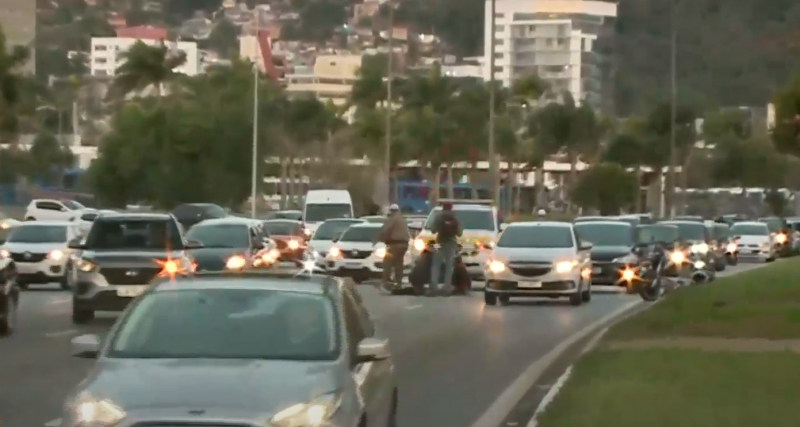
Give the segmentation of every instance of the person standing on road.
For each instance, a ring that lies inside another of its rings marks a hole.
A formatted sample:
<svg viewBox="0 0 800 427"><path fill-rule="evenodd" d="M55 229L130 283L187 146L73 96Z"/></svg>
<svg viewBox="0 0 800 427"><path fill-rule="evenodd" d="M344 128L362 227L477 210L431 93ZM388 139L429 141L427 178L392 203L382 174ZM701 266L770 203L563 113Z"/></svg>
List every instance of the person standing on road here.
<svg viewBox="0 0 800 427"><path fill-rule="evenodd" d="M439 216L435 220L431 230L436 236L436 243L437 247L433 254L433 259L431 265L430 290L429 296L446 295L452 292L452 279L454 268L455 256L458 249L458 239L462 234L461 226L453 211L453 204L448 202L442 204L442 210ZM444 275L444 281L441 288L439 288L439 282L441 270L443 263L445 268Z"/></svg>
<svg viewBox="0 0 800 427"><path fill-rule="evenodd" d="M410 235L406 220L402 215L398 204L392 204L389 208L388 219L383 225L378 236L378 240L386 244L386 255L384 259L382 273L384 287L390 290L395 286L401 286L403 278L404 256L408 250Z"/></svg>

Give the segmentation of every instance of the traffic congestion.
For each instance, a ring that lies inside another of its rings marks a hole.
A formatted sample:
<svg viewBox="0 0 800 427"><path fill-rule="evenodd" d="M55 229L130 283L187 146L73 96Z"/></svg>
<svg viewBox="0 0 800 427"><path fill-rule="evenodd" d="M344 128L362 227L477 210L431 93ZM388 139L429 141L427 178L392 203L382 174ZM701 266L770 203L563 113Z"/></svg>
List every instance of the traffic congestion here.
<svg viewBox="0 0 800 427"><path fill-rule="evenodd" d="M341 190L312 190L302 210L274 212L267 218L241 218L211 204L185 204L168 213L98 211L63 201L34 200L23 221L6 219L2 228L8 231L0 251L3 291L0 295L0 375L8 386L0 390L2 426L96 426L197 425L302 427L309 426L393 426L498 427L509 407L522 397L529 367L570 336L644 300L653 301L678 286L697 285L794 253L800 247L799 220L768 218L744 219L686 217L660 220L648 215L581 217L569 222L546 219L507 223L489 200L443 200L425 217L404 217L396 206L387 206L387 215L356 218L349 194ZM48 202L58 213L47 212Z"/></svg>

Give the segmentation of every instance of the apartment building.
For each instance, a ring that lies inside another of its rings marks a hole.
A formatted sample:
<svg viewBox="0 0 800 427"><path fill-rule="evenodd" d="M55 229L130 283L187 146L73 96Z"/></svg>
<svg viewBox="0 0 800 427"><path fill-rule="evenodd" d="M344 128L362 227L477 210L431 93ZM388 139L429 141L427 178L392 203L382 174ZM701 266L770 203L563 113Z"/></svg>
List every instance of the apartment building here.
<svg viewBox="0 0 800 427"><path fill-rule="evenodd" d="M36 1L30 0L0 0L0 27L2 28L6 38L8 47L19 45L25 46L30 48L30 59L23 69L25 73L35 74L35 52L33 49L33 43L36 33Z"/></svg>
<svg viewBox="0 0 800 427"><path fill-rule="evenodd" d="M483 65L483 77L488 80L491 76L489 54L494 53L494 77L508 87L516 78L535 73L548 82L555 91L570 91L575 99L599 109L609 109L613 107L612 84L614 71L613 56L614 22L617 15L617 3L593 0L496 0L494 18L491 13L491 0L485 2L485 44L486 59ZM495 39L492 47L491 28L493 18L495 26Z"/></svg>
<svg viewBox="0 0 800 427"><path fill-rule="evenodd" d="M349 97L353 84L357 78L362 59L361 55L321 55L316 57L312 72L290 74L285 76L286 89L288 93L301 94L312 94L324 101L330 100L336 105L344 105Z"/></svg>
<svg viewBox="0 0 800 427"><path fill-rule="evenodd" d="M117 37L93 37L91 43L90 67L91 75L100 77L105 76L114 76L118 67L124 63L122 55L126 51L138 41L151 45L164 43L173 50L177 52L183 52L186 56L186 62L174 71L188 75L197 75L200 71L200 56L198 52L197 43L181 41L174 42L166 40L167 34L165 29L144 26L124 28L117 30Z"/></svg>

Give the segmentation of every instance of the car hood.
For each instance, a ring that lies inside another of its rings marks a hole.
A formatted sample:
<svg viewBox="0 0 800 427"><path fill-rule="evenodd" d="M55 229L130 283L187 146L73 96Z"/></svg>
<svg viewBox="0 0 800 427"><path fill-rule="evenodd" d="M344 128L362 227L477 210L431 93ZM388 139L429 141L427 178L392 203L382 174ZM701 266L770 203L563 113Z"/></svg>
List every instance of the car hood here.
<svg viewBox="0 0 800 427"><path fill-rule="evenodd" d="M767 243L771 242L770 236L746 235L740 237L738 242L741 246L742 244L749 245Z"/></svg>
<svg viewBox="0 0 800 427"><path fill-rule="evenodd" d="M102 268L120 268L143 267L159 267L158 260L162 260L167 258L176 259L182 258L185 256L183 252L177 252L167 253L164 251L149 250L143 251L99 251L85 250L81 256L86 259L91 260L93 263Z"/></svg>
<svg viewBox="0 0 800 427"><path fill-rule="evenodd" d="M623 257L632 253L630 246L594 246L591 251L591 259L595 261L612 261L617 258Z"/></svg>
<svg viewBox="0 0 800 427"><path fill-rule="evenodd" d="M494 242L498 235L488 230L464 230L461 237L459 238L459 242L466 245L471 245L486 244ZM435 239L435 235L429 230L422 230L417 236L417 238L426 241L430 241Z"/></svg>
<svg viewBox="0 0 800 427"><path fill-rule="evenodd" d="M574 248L512 248L498 247L493 250L492 254L492 258L502 261L509 262L518 262L522 261L533 262L553 262L574 260L576 256Z"/></svg>
<svg viewBox="0 0 800 427"><path fill-rule="evenodd" d="M109 399L126 410L154 408L182 408L211 411L215 409L254 412L270 416L287 407L300 403L306 403L324 394L337 391L344 382L337 374L337 364L333 362L302 362L259 360L180 359L142 359L120 360L104 359L99 361L85 383L84 389L95 399Z"/></svg>
<svg viewBox="0 0 800 427"><path fill-rule="evenodd" d="M334 244L332 240L312 240L308 242L308 247L312 250L316 251L320 253L327 253Z"/></svg>
<svg viewBox="0 0 800 427"><path fill-rule="evenodd" d="M350 251L354 250L363 251L375 249L376 245L370 242L350 242L344 241L346 242L339 242L335 245L342 251Z"/></svg>
<svg viewBox="0 0 800 427"><path fill-rule="evenodd" d="M58 242L40 243L28 243L6 242L2 247L10 252L20 253L20 252L43 253L49 252L55 250L66 250L67 246L66 242L62 243Z"/></svg>

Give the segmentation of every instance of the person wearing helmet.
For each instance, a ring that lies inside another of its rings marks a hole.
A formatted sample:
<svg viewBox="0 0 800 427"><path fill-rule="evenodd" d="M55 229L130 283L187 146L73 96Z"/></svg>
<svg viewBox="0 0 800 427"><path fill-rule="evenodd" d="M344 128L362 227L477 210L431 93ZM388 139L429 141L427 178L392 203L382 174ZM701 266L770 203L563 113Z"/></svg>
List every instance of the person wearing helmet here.
<svg viewBox="0 0 800 427"><path fill-rule="evenodd" d="M385 288L390 290L395 287L402 286L403 275L404 271L404 256L408 250L410 235L407 223L401 212L398 204L392 204L389 208L388 217L387 221L383 225L378 236L378 240L386 245L386 254L384 259L382 272L383 284Z"/></svg>
<svg viewBox="0 0 800 427"><path fill-rule="evenodd" d="M545 209L539 209L536 213L537 217L541 218L539 219L544 219L545 216L546 218L547 213Z"/></svg>

